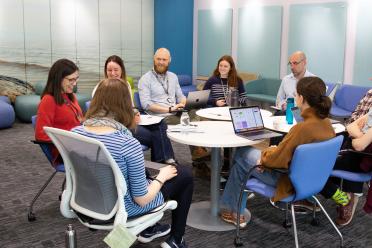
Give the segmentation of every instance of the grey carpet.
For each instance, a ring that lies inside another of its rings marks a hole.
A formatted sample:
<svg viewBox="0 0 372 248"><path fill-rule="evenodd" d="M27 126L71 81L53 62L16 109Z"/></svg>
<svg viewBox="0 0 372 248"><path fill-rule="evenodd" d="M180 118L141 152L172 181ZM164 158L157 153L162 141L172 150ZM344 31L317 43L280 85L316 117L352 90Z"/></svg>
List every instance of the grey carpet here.
<svg viewBox="0 0 372 248"><path fill-rule="evenodd" d="M63 179L63 174L56 176L37 202L34 209L37 217L36 221L31 223L27 222L27 207L39 188L53 171L38 146L28 141L33 139L33 130L30 124L15 123L14 127L0 131L0 247L14 248L19 247L64 247L64 231L67 225L72 223L77 233L78 247L106 247L102 240L108 232L102 231L91 232L77 221L63 218L60 213L58 197ZM284 213L271 207L266 198L256 197L248 203L253 217L251 222L242 232L245 247L293 247L293 238L290 230L284 229L281 225ZM339 247L338 237L324 216L320 216L320 226L316 227L310 225L311 216L298 216L298 224L299 238L301 247ZM365 199L361 197L354 219L350 225L340 229L344 235L346 247L372 247L372 217L365 214L361 209ZM189 247L233 247L234 232L207 232L187 227L185 237ZM209 180L197 177L195 181L195 189L193 197L193 201L207 200L209 195ZM184 164L191 165L188 147L183 145L174 144L177 159ZM335 216L335 206L332 201L321 199L333 219ZM133 247L159 247L160 242L165 239L161 239L145 245L136 243ZM170 222L170 213L163 218L163 222Z"/></svg>

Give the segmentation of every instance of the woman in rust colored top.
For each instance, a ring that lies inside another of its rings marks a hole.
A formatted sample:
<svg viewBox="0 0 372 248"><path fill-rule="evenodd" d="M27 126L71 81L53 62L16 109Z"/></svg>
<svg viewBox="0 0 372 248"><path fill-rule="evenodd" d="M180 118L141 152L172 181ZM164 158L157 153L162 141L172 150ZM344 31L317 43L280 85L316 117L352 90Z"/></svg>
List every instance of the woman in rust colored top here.
<svg viewBox="0 0 372 248"><path fill-rule="evenodd" d="M258 164L262 165L253 172L252 176L277 189L273 200L277 201L286 197L294 193L292 185L288 176L279 173L265 168L277 168L288 169L294 152L299 145L327 140L334 137L335 133L328 117L331 106L331 101L326 95L326 87L323 81L317 77L306 77L299 81L296 88L297 92L295 98L296 104L299 108L304 121L295 125L291 129L279 145L269 147L261 151L253 147L244 147L237 150L234 159L234 165L232 169L222 197L221 202L224 210L221 213L221 218L225 221L236 225L237 221L237 206L241 184L247 172L254 166ZM240 226L244 227L248 224L243 215L240 215ZM242 202L246 202L244 198ZM240 213L243 213L241 208Z"/></svg>

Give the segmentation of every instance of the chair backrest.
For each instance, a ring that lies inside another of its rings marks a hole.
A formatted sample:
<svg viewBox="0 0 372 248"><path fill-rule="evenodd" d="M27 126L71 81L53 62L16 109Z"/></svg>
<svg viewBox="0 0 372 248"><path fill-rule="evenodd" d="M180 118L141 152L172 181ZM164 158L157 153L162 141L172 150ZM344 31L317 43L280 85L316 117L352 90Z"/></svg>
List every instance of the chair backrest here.
<svg viewBox="0 0 372 248"><path fill-rule="evenodd" d="M104 220L108 220L115 216L120 204L125 211L123 198L127 189L125 180L117 164L102 142L69 131L48 127L43 128L58 149L64 161L66 172L66 198L62 200L61 204L69 204L73 210L95 219ZM125 212L125 220L127 215Z"/></svg>
<svg viewBox="0 0 372 248"><path fill-rule="evenodd" d="M192 79L190 75L177 75L179 83L181 87L184 86L192 85Z"/></svg>
<svg viewBox="0 0 372 248"><path fill-rule="evenodd" d="M262 78L261 79L253 80L245 84L245 90L246 94L262 94L267 95L276 96L280 86L282 80L278 79Z"/></svg>
<svg viewBox="0 0 372 248"><path fill-rule="evenodd" d="M296 194L294 201L297 200L305 199L320 192L323 188L331 173L343 140L343 136L341 135L329 140L316 143L306 144L298 146L295 151L292 159L289 171L289 177L295 190Z"/></svg>
<svg viewBox="0 0 372 248"><path fill-rule="evenodd" d="M139 94L139 93L140 92L136 91L133 96L134 96L134 102L135 106L139 111L143 111L143 110L140 99Z"/></svg>
<svg viewBox="0 0 372 248"><path fill-rule="evenodd" d="M335 95L334 101L336 105L350 112L354 111L357 105L371 87L365 87L353 85L349 85L343 84L337 91Z"/></svg>
<svg viewBox="0 0 372 248"><path fill-rule="evenodd" d="M51 147L47 144L40 143L39 145L44 154L47 158L48 160L51 164L51 165L53 164L52 159L53 161ZM37 115L35 115L31 117L31 121L33 128L35 128L37 119Z"/></svg>

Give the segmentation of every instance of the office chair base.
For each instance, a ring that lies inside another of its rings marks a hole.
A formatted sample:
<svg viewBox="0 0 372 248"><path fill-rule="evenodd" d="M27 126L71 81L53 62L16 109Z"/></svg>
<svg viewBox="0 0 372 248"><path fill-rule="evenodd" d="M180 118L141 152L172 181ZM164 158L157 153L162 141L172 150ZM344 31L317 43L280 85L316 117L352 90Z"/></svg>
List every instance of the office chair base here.
<svg viewBox="0 0 372 248"><path fill-rule="evenodd" d="M34 213L30 212L28 214L28 221L31 222L35 221L36 219L36 217Z"/></svg>
<svg viewBox="0 0 372 248"><path fill-rule="evenodd" d="M240 237L236 237L234 240L234 243L235 247L239 247L243 246L243 242L242 242Z"/></svg>
<svg viewBox="0 0 372 248"><path fill-rule="evenodd" d="M311 225L314 226L319 226L320 224L320 222L318 218L313 218L311 222Z"/></svg>
<svg viewBox="0 0 372 248"><path fill-rule="evenodd" d="M284 220L282 224L283 227L287 229L287 228L291 228L292 227L292 223L288 221Z"/></svg>

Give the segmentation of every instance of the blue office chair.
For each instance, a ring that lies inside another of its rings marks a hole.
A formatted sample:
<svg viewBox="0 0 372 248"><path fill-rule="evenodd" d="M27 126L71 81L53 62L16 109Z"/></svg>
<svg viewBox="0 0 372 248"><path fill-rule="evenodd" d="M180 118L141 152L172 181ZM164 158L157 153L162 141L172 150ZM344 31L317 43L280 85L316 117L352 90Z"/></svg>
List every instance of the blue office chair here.
<svg viewBox="0 0 372 248"><path fill-rule="evenodd" d="M141 104L140 98L139 96L139 92L134 92L134 103L136 108L141 112L145 111L144 110Z"/></svg>
<svg viewBox="0 0 372 248"><path fill-rule="evenodd" d="M343 180L346 180L354 182L368 182L372 180L372 171L370 172L353 172L342 170L333 170L331 173L331 177L336 177L341 179L341 183L340 186L342 190L342 186ZM355 150L349 149L345 149L347 150L341 150L339 154L341 155L354 154L359 156L368 157L372 157L371 153L364 152L360 152Z"/></svg>
<svg viewBox="0 0 372 248"><path fill-rule="evenodd" d="M331 173L343 140L343 136L338 136L329 140L321 142L301 145L296 148L288 172L289 177L296 193L280 201L290 205L296 247L299 247L298 242L295 213L293 202L306 199L312 197L319 206L340 237L341 241L341 246L343 246L343 239L342 235L323 207L315 196L318 193L322 190ZM242 195L245 188L252 191L267 197L271 198L275 195L276 188L270 186L263 183L259 180L255 178L250 178L252 173L258 166L254 166L247 174L245 179L242 184L239 201L237 209L241 209L242 199ZM240 218L237 218L237 225L235 241L235 246L241 246L243 244L240 238ZM286 210L286 223L288 214Z"/></svg>
<svg viewBox="0 0 372 248"><path fill-rule="evenodd" d="M33 206L36 201L41 194L56 174L58 172L66 173L65 172L64 164L58 164L57 166L53 166L52 159L52 155L51 151L50 146L53 142L47 142L37 141L33 140L32 142L35 144L38 144L50 163L50 164L55 170L52 174L47 180L35 196L31 202L28 211L28 221L32 222L36 220L36 217L33 211ZM37 117L36 115L31 117L33 127L35 127ZM65 182L65 180L62 185L62 190L60 191L63 191Z"/></svg>
<svg viewBox="0 0 372 248"><path fill-rule="evenodd" d="M85 101L85 112L88 110L90 105L91 101L87 101L86 103Z"/></svg>

